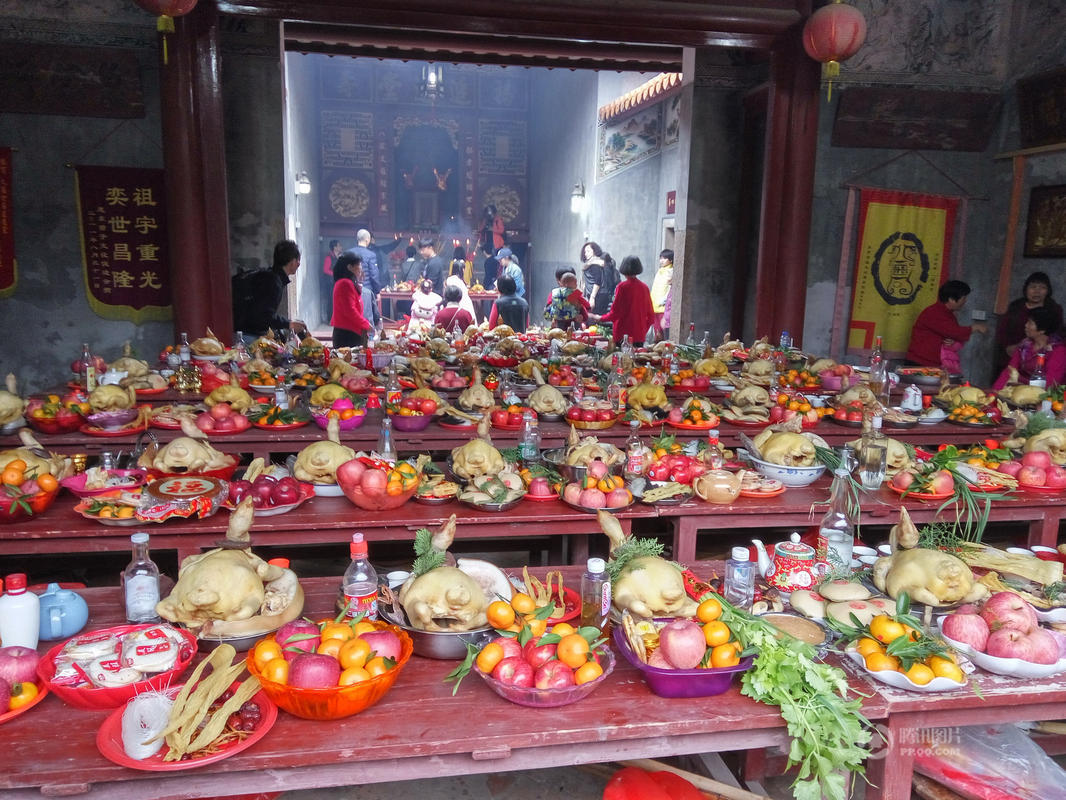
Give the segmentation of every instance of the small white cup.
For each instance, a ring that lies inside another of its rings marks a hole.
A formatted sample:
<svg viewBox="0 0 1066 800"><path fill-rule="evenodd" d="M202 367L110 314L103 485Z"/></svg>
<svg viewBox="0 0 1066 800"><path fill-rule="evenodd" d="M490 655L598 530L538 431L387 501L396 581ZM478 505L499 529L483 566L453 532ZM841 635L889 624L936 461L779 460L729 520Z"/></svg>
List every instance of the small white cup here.
<svg viewBox="0 0 1066 800"><path fill-rule="evenodd" d="M854 557L867 556L873 556L877 555L877 551L871 547L859 545L855 545L852 550Z"/></svg>
<svg viewBox="0 0 1066 800"><path fill-rule="evenodd" d="M401 585L410 577L411 573L407 571L393 571L386 574L386 578L389 586L392 590Z"/></svg>
<svg viewBox="0 0 1066 800"><path fill-rule="evenodd" d="M892 547L888 544L882 544L877 546L877 550L881 555L888 556L892 555Z"/></svg>
<svg viewBox="0 0 1066 800"><path fill-rule="evenodd" d="M862 565L867 566L871 566L878 561L878 556L864 555L859 557L859 561Z"/></svg>

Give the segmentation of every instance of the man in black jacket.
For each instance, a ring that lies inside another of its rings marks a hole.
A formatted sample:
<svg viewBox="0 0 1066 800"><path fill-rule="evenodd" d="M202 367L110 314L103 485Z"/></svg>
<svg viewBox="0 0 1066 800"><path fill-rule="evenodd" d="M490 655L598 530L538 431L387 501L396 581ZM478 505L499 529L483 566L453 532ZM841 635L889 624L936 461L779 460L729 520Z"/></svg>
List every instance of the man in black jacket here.
<svg viewBox="0 0 1066 800"><path fill-rule="evenodd" d="M289 318L277 311L292 277L300 267L301 255L298 245L294 241L284 240L276 244L273 253L273 267L269 270L263 270L253 275L248 287L247 295L243 297L234 296L234 311L235 327L248 335L261 336L271 329L284 335L290 328L301 336L307 331L303 321Z"/></svg>

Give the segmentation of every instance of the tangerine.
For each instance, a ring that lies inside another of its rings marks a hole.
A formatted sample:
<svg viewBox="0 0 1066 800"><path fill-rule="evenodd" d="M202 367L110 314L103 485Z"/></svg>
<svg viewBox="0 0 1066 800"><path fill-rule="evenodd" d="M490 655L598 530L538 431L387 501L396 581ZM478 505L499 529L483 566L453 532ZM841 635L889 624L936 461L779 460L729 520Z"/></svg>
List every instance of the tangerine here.
<svg viewBox="0 0 1066 800"><path fill-rule="evenodd" d="M500 629L505 629L515 621L515 612L510 603L502 600L496 600L489 604L486 613L488 622L493 628Z"/></svg>
<svg viewBox="0 0 1066 800"><path fill-rule="evenodd" d="M330 656L337 660L342 646L345 644L345 641L337 638L323 639L316 649L316 653Z"/></svg>
<svg viewBox="0 0 1066 800"><path fill-rule="evenodd" d="M864 662L867 669L873 672L887 670L896 672L899 668L899 659L882 652L875 652L866 656Z"/></svg>
<svg viewBox="0 0 1066 800"><path fill-rule="evenodd" d="M382 656L377 656L366 663L365 668L368 673L373 677L383 674L391 669Z"/></svg>
<svg viewBox="0 0 1066 800"><path fill-rule="evenodd" d="M511 599L510 603L515 612L519 614L532 614L536 609L535 603L531 597L527 594L519 592L514 594Z"/></svg>
<svg viewBox="0 0 1066 800"><path fill-rule="evenodd" d="M711 648L728 643L732 635L728 626L720 620L714 620L703 625L703 631L706 643Z"/></svg>
<svg viewBox="0 0 1066 800"><path fill-rule="evenodd" d="M716 620L721 616L722 608L720 601L716 598L712 597L703 601L697 608L697 619L703 623L708 623Z"/></svg>
<svg viewBox="0 0 1066 800"><path fill-rule="evenodd" d="M0 475L0 481L4 484L17 486L23 482L23 471L8 465Z"/></svg>
<svg viewBox="0 0 1066 800"><path fill-rule="evenodd" d="M369 680L372 676L366 669L360 666L353 666L343 670L338 679L338 686L347 686L363 682Z"/></svg>
<svg viewBox="0 0 1066 800"><path fill-rule="evenodd" d="M283 651L279 644L273 639L263 639L256 644L253 650L253 662L257 668L261 671L265 668L266 664L277 658L283 658Z"/></svg>
<svg viewBox="0 0 1066 800"><path fill-rule="evenodd" d="M344 641L354 638L355 634L351 625L345 622L327 622L322 627L320 633L320 637L323 641L329 639L337 639Z"/></svg>
<svg viewBox="0 0 1066 800"><path fill-rule="evenodd" d="M928 664L932 671L934 676L947 678L958 683L964 682L965 676L961 668L951 659L939 656L931 656L928 660Z"/></svg>
<svg viewBox="0 0 1066 800"><path fill-rule="evenodd" d="M563 664L574 669L578 668L587 661L590 649L588 641L578 633L564 635L557 645L556 656Z"/></svg>
<svg viewBox="0 0 1066 800"><path fill-rule="evenodd" d="M856 645L855 650L864 657L873 652L884 653L884 646L875 639L868 637L864 637L859 639Z"/></svg>
<svg viewBox="0 0 1066 800"><path fill-rule="evenodd" d="M377 627L371 622L366 620L362 620L354 624L353 629L355 636L361 636L362 634L376 631Z"/></svg>
<svg viewBox="0 0 1066 800"><path fill-rule="evenodd" d="M736 666L740 660L740 645L736 642L727 642L727 643L716 646L711 650L710 665L714 668L720 668Z"/></svg>
<svg viewBox="0 0 1066 800"><path fill-rule="evenodd" d="M906 627L888 615L882 614L874 617L869 626L870 634L883 644L888 644L901 636L906 635Z"/></svg>
<svg viewBox="0 0 1066 800"><path fill-rule="evenodd" d="M59 483L55 477L49 473L45 473L36 478L41 491L50 492L58 488Z"/></svg>
<svg viewBox="0 0 1066 800"><path fill-rule="evenodd" d="M576 669L574 673L575 685L581 685L596 680L603 674L603 669L601 665L595 661L587 661Z"/></svg>
<svg viewBox="0 0 1066 800"><path fill-rule="evenodd" d="M551 632L561 637L570 634L577 633L576 629L570 624L566 622L559 622L552 625Z"/></svg>
<svg viewBox="0 0 1066 800"><path fill-rule="evenodd" d="M347 669L355 667L363 667L371 653L371 646L366 640L357 637L343 642L337 655L338 660L342 668Z"/></svg>
<svg viewBox="0 0 1066 800"><path fill-rule="evenodd" d="M282 657L271 659L261 670L261 678L273 683L288 684L289 666L289 662Z"/></svg>
<svg viewBox="0 0 1066 800"><path fill-rule="evenodd" d="M533 636L538 638L546 632L547 628L547 620L530 616L525 617L525 626L528 627Z"/></svg>
<svg viewBox="0 0 1066 800"><path fill-rule="evenodd" d="M498 642L493 641L485 645L478 654L476 658L476 663L479 670L486 674L491 674L499 662L504 658L506 654L502 645Z"/></svg>
<svg viewBox="0 0 1066 800"><path fill-rule="evenodd" d="M926 685L934 679L935 675L932 669L924 663L916 662L909 669L902 672L914 683L918 685Z"/></svg>

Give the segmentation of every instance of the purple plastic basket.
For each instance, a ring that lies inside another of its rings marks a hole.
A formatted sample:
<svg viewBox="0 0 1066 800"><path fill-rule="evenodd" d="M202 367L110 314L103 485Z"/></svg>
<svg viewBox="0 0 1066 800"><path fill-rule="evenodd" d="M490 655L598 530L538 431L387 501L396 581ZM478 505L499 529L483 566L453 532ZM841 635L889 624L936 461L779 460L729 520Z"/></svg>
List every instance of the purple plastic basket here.
<svg viewBox="0 0 1066 800"><path fill-rule="evenodd" d="M416 432L421 431L428 427L433 418L433 415L405 416L394 414L389 417L391 417L393 428L398 431L407 432Z"/></svg>
<svg viewBox="0 0 1066 800"><path fill-rule="evenodd" d="M736 675L750 669L755 656L744 657L735 667L700 669L663 669L650 666L642 662L630 648L621 625L613 628L613 635L615 647L629 663L640 671L652 692L659 696L669 698L686 698L710 696L721 694L728 690Z"/></svg>

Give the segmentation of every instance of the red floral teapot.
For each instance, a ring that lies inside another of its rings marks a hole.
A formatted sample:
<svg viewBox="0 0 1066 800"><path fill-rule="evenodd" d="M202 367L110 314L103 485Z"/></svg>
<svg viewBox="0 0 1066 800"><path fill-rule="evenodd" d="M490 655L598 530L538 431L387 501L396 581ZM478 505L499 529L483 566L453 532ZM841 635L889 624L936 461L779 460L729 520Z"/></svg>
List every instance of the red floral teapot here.
<svg viewBox="0 0 1066 800"><path fill-rule="evenodd" d="M757 551L759 571L769 584L784 594L800 589L809 589L819 581L818 567L815 556L815 549L809 545L802 543L798 533L792 533L789 541L778 543L774 548L774 555L771 561L761 540L751 540Z"/></svg>

